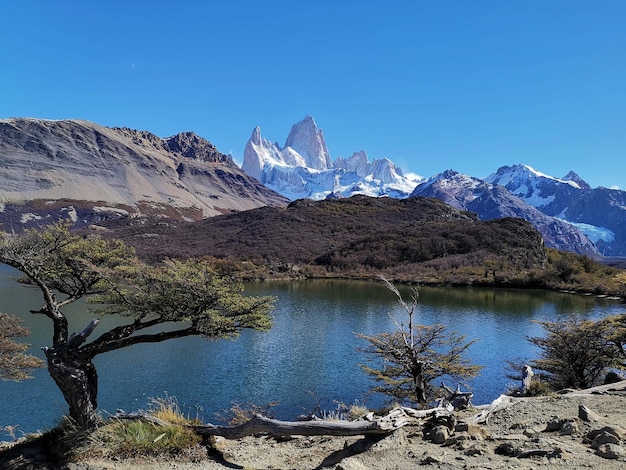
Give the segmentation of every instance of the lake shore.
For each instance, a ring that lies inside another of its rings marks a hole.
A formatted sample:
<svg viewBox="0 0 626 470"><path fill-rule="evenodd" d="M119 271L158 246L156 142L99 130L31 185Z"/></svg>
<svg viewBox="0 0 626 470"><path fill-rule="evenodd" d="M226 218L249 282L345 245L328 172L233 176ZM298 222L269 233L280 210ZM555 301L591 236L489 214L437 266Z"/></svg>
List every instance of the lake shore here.
<svg viewBox="0 0 626 470"><path fill-rule="evenodd" d="M52 470L145 470L149 469L164 470L219 470L229 468L250 469L309 469L328 468L337 470L386 469L410 468L426 465L441 469L530 469L550 467L572 470L599 468L610 470L625 468L626 458L626 380L595 393L573 393L517 400L510 406L494 413L480 429L471 433L455 431L444 444L436 444L424 438L423 426L419 424L408 425L383 438L317 436L313 437L274 438L262 435L233 440L216 439L211 457L192 461L150 458L121 460L113 456L98 456L97 450L78 460L58 466L45 461L37 460L37 451L32 449L8 460L10 448L0 452L0 467L12 469L33 468ZM457 414L460 420L473 416L478 412L474 409ZM580 409L582 405L593 412L591 418L582 419Z"/></svg>

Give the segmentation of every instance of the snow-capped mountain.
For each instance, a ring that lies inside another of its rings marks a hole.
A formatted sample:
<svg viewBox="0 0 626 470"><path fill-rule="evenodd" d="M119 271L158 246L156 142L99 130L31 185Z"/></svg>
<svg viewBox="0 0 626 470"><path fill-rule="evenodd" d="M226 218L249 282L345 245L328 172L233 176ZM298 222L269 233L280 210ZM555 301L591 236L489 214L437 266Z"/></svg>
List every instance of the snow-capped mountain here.
<svg viewBox="0 0 626 470"><path fill-rule="evenodd" d="M417 186L411 196L424 196L435 197L457 208L474 212L483 220L488 220L507 217L515 217L522 218L530 222L542 234L546 246L582 254L594 255L599 253L596 247L578 227L559 219L547 215L518 197L502 186L484 181L480 179L458 173L451 169L430 178L425 182Z"/></svg>
<svg viewBox="0 0 626 470"><path fill-rule="evenodd" d="M321 199L328 197L346 197L356 194L375 196L407 197L421 179L406 177L399 168L386 158L369 161L365 151L356 152L350 157L345 159L338 157L332 162L321 130L317 126L313 118L307 115L299 122L293 125L283 148L262 137L260 127L256 127L245 147L242 168L245 172L275 191L292 200L304 198Z"/></svg>
<svg viewBox="0 0 626 470"><path fill-rule="evenodd" d="M515 195L523 199L529 204L542 210L554 202L557 194L566 194L570 197L582 189L591 189L587 183L574 172L570 172L562 179L556 178L542 173L527 165L504 166L498 169L496 173L490 175L484 180L490 183L497 184L505 187Z"/></svg>
<svg viewBox="0 0 626 470"><path fill-rule="evenodd" d="M626 256L626 191L603 188L593 188L575 173L571 172L561 179L548 176L526 165L503 166L485 180L491 183L501 185L526 202L548 215L575 225L595 243L600 253L605 256Z"/></svg>

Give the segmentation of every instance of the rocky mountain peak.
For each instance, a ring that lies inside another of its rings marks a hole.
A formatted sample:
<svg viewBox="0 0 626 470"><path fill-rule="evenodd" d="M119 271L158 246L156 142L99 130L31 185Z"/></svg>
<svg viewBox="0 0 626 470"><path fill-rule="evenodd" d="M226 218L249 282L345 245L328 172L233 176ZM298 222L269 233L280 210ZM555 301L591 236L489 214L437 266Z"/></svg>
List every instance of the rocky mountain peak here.
<svg viewBox="0 0 626 470"><path fill-rule="evenodd" d="M322 130L317 127L314 119L307 114L302 120L293 125L288 136L285 144L285 148L289 147L305 158L306 167L320 170L324 170L332 168L332 162L324 139Z"/></svg>
<svg viewBox="0 0 626 470"><path fill-rule="evenodd" d="M359 177L366 177L369 173L369 164L368 157L365 151L361 150L353 153L351 157L344 159L341 157L336 158L333 164L335 169L343 169L343 170L356 172Z"/></svg>
<svg viewBox="0 0 626 470"><path fill-rule="evenodd" d="M253 131L249 141L257 145L261 145L261 130L259 126L256 126Z"/></svg>
<svg viewBox="0 0 626 470"><path fill-rule="evenodd" d="M219 152L211 142L197 135L192 131L179 133L164 140L168 150L176 154L180 154L184 157L207 162L229 162L232 158Z"/></svg>
<svg viewBox="0 0 626 470"><path fill-rule="evenodd" d="M401 169L395 165L392 161L387 158L383 158L374 160L371 164L371 173L373 177L380 180L384 183L392 183L403 177L403 173Z"/></svg>
<svg viewBox="0 0 626 470"><path fill-rule="evenodd" d="M299 122L293 125L286 141L286 145L282 147L263 138L258 127L254 129L245 147L242 168L245 172L291 200L304 198L315 199L322 199L332 195L349 196L355 194L365 194L373 196L407 197L418 183L418 178L405 177L400 169L386 158L369 162L367 154L362 150L345 159L338 156L334 163L330 161L330 154L327 148L322 131L318 129L314 119L308 115Z"/></svg>
<svg viewBox="0 0 626 470"><path fill-rule="evenodd" d="M589 190L591 189L591 186L576 173L574 171L570 171L561 179L564 181L571 181L577 184L580 188L580 189Z"/></svg>

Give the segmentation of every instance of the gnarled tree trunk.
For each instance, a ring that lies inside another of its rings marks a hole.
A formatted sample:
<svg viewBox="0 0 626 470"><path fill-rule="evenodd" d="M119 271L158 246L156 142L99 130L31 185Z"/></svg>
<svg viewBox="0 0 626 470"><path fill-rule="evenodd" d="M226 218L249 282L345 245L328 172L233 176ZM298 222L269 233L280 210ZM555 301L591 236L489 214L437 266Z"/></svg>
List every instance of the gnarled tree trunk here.
<svg viewBox="0 0 626 470"><path fill-rule="evenodd" d="M46 351L49 373L61 391L69 407L69 416L80 427L86 429L94 429L98 423L97 408L97 398L98 378L96 370L91 360L84 358L78 351L67 348L63 348L56 353L52 347Z"/></svg>
<svg viewBox="0 0 626 470"><path fill-rule="evenodd" d="M100 322L96 319L91 322L81 333L72 335L67 341L58 341L54 347L44 349L48 364L48 371L62 393L69 407L69 416L77 425L84 429L92 429L96 427L99 420L96 412L97 406L98 377L96 369L93 363L91 354L83 352L79 348Z"/></svg>

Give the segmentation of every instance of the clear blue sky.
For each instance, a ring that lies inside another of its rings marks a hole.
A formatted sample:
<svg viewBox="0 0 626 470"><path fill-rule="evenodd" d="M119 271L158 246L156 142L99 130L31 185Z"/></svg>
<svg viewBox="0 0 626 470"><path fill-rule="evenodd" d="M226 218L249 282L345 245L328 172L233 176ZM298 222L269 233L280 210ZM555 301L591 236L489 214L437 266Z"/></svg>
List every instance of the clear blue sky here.
<svg viewBox="0 0 626 470"><path fill-rule="evenodd" d="M487 176L501 166L524 163L558 178L572 169L594 186L626 188L626 0L480 0L292 1L4 0L0 2L0 117L79 118L110 126L123 126L150 131L162 137L192 129L241 162L243 149L255 125L260 125L263 136L283 146L291 125L310 113L323 131L333 159L363 149L371 158L389 157L404 170L427 177L449 168L477 177Z"/></svg>

